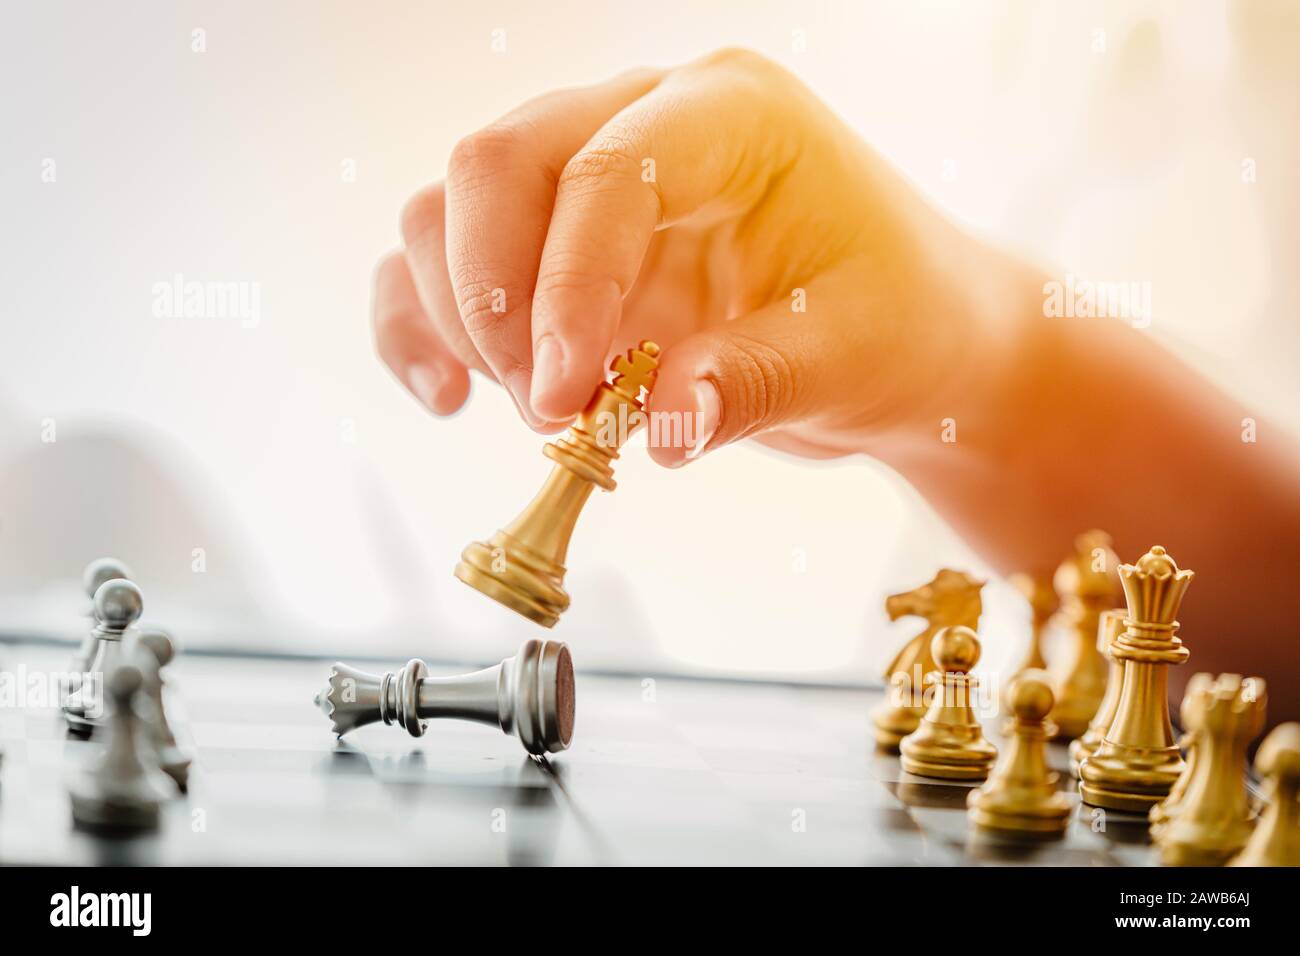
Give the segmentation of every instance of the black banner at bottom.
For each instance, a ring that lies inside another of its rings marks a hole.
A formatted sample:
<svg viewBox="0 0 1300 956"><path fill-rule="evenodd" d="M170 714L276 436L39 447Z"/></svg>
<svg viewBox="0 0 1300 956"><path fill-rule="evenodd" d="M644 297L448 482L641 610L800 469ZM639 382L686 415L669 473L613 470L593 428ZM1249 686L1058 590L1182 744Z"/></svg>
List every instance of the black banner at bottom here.
<svg viewBox="0 0 1300 956"><path fill-rule="evenodd" d="M1295 924L1295 871L1235 869L1178 870L1001 868L893 869L862 873L753 870L620 870L592 879L591 874L567 870L547 872L339 867L307 869L247 868L80 869L0 868L0 919L8 933L77 933L83 943L99 936L128 940L286 942L311 945L323 935L357 933L356 943L377 932L386 943L407 934L424 939L440 925L466 927L497 917L523 927L610 930L612 919L643 935L686 922L724 930L732 940L749 930L766 933L774 929L823 937L827 929L841 923L861 938L896 930L959 931L963 939L993 941L1041 931L1081 938L1138 933L1200 934L1224 943L1255 930L1288 935Z"/></svg>

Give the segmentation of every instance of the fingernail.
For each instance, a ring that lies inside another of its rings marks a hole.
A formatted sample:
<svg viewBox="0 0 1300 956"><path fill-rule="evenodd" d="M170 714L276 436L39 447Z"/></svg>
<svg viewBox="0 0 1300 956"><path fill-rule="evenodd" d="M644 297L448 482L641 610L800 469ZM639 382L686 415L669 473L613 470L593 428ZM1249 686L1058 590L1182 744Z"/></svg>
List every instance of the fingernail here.
<svg viewBox="0 0 1300 956"><path fill-rule="evenodd" d="M435 401L444 381L442 374L435 366L421 364L412 366L407 370L407 382L414 395L427 407L432 411L435 407Z"/></svg>
<svg viewBox="0 0 1300 956"><path fill-rule="evenodd" d="M530 398L530 382L531 374L528 369L519 368L504 377L504 384L515 402L519 411L532 428L540 422L531 407Z"/></svg>
<svg viewBox="0 0 1300 956"><path fill-rule="evenodd" d="M695 383L692 390L695 398L695 408L694 429L695 441L686 451L684 460L693 460L703 453L716 431L720 422L721 404L717 389L711 382L702 380Z"/></svg>
<svg viewBox="0 0 1300 956"><path fill-rule="evenodd" d="M539 339L534 348L534 367L530 393L531 402L535 407L564 375L565 356L561 344L549 333Z"/></svg>

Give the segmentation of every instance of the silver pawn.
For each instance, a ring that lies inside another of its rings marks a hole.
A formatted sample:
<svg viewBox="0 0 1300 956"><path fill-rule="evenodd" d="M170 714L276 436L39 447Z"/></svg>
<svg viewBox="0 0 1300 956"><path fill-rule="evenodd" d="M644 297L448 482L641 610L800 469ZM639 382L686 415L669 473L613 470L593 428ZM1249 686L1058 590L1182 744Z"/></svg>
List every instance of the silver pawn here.
<svg viewBox="0 0 1300 956"><path fill-rule="evenodd" d="M333 731L340 736L364 725L380 721L402 725L412 736L422 736L427 727L426 719L457 718L498 726L503 732L517 736L529 753L536 755L568 749L572 737L575 709L574 676L570 652L565 644L551 640L529 639L515 655L490 668L455 677L429 677L424 661L413 659L399 671L376 676L337 662L332 667L328 687L316 696L316 703L331 721Z"/></svg>
<svg viewBox="0 0 1300 956"><path fill-rule="evenodd" d="M97 623L90 633L95 643L91 662L84 670L82 684L68 696L63 707L71 731L88 736L106 723L107 718L103 711L102 690L99 686L123 659L122 642L125 632L139 618L143 608L142 594L136 584L124 579L113 579L101 584L94 596L94 611Z"/></svg>
<svg viewBox="0 0 1300 956"><path fill-rule="evenodd" d="M182 793L187 791L191 760L178 745L169 724L163 698L164 679L161 672L175 657L175 645L169 634L158 628L144 628L137 636L132 661L138 666L143 678L143 717L145 724L145 739L152 748L161 769L171 778Z"/></svg>
<svg viewBox="0 0 1300 956"><path fill-rule="evenodd" d="M87 601L85 615L94 621L94 597L99 587L107 581L117 579L134 580L134 574L125 563L115 558L105 557L90 562L83 571L82 582ZM72 658L69 676L64 694L74 692L80 686L81 676L90 668L96 643L93 628L86 636Z"/></svg>
<svg viewBox="0 0 1300 956"><path fill-rule="evenodd" d="M106 688L111 704L107 746L101 758L72 783L70 791L73 818L78 825L95 829L144 830L156 828L166 793L165 779L147 761L151 755L142 751L140 743L140 723L134 704L143 684L143 678L138 668L131 665L119 665L108 679Z"/></svg>
<svg viewBox="0 0 1300 956"><path fill-rule="evenodd" d="M83 586L88 602L86 612L87 616L93 617L94 613L93 607L94 597L100 586L108 581L117 579L134 580L135 576L129 567L119 559L108 557L95 559L87 565L83 573Z"/></svg>

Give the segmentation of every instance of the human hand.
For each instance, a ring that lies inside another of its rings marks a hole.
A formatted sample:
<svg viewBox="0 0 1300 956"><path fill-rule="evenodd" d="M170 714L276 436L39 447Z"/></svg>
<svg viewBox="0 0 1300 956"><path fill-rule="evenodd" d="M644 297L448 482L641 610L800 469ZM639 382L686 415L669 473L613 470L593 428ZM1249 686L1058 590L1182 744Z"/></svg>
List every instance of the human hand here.
<svg viewBox="0 0 1300 956"><path fill-rule="evenodd" d="M1000 258L949 224L800 83L778 66L752 53L728 49L674 70L630 72L601 85L544 94L456 144L445 180L416 193L401 213L404 249L380 262L374 316L379 352L400 380L436 414L450 414L466 402L471 368L505 385L527 423L540 431L555 431L581 410L606 372L610 355L650 338L665 348L649 411L695 415L695 446L651 447L651 456L670 467L748 435L794 453L818 458L871 449L872 438L900 434L921 421L933 433L944 396L960 391L965 402L990 383L991 303L1007 272Z"/></svg>

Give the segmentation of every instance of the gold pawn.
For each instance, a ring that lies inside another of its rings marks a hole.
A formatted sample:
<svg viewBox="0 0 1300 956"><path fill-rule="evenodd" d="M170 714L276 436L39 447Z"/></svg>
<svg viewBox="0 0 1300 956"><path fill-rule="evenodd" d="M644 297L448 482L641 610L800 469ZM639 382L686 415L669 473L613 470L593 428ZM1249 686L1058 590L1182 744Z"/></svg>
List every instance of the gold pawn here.
<svg viewBox="0 0 1300 956"><path fill-rule="evenodd" d="M1180 570L1162 546L1155 546L1133 565L1123 565L1118 569L1129 607L1125 631L1113 644L1113 653L1124 669L1116 716L1096 751L1082 762L1080 769L1080 792L1084 803L1108 809L1147 814L1151 806L1166 798L1185 766L1174 738L1168 707L1168 666L1183 663L1189 655L1178 635L1177 611L1194 575L1191 570Z"/></svg>
<svg viewBox="0 0 1300 956"><path fill-rule="evenodd" d="M1048 766L1046 718L1055 703L1049 676L1044 671L1030 669L1018 675L1009 683L1004 696L1004 704L1013 716L1008 749L999 760L988 781L968 795L968 814L973 823L982 828L1028 835L1053 836L1064 833L1072 810L1070 800L1056 787L1059 775Z"/></svg>
<svg viewBox="0 0 1300 956"><path fill-rule="evenodd" d="M945 627L959 625L975 629L982 611L981 589L984 583L961 571L942 568L931 581L911 591L890 595L885 602L886 612L892 622L906 616L917 616L926 620L927 627L907 643L892 660L884 675L887 686L885 699L871 712L876 745L884 750L897 752L902 739L916 730L927 710L925 700L926 680L937 668L930 650L934 636Z"/></svg>
<svg viewBox="0 0 1300 956"><path fill-rule="evenodd" d="M1082 761L1096 750L1114 718L1118 705L1122 683L1123 667L1111 654L1111 646L1123 630L1126 610L1122 608L1111 608L1102 612L1099 622L1097 637L1097 650L1107 660L1108 670L1105 693L1094 717L1084 735L1071 742L1068 752L1070 757L1072 774L1077 778Z"/></svg>
<svg viewBox="0 0 1300 956"><path fill-rule="evenodd" d="M1224 674L1209 684L1198 683L1187 709L1188 729L1195 737L1197 758L1180 801L1156 833L1162 864L1182 866L1218 866L1243 849L1251 833L1250 809L1245 782L1247 767L1247 748L1263 727L1266 707L1265 681L1254 677L1244 681L1240 675Z"/></svg>
<svg viewBox="0 0 1300 956"><path fill-rule="evenodd" d="M1030 643L1025 656L1013 673L1013 678L1029 670L1039 670L1045 668L1046 664L1042 648L1043 637L1047 624L1060 605L1055 591L1049 582L1022 571L1011 576L1008 580L1025 598L1031 608L1031 626Z"/></svg>
<svg viewBox="0 0 1300 956"><path fill-rule="evenodd" d="M581 510L595 486L610 492L616 488L612 466L622 445L635 430L645 424L643 389L647 398L657 376L659 348L654 342L645 341L611 364L616 376L608 383L602 383L567 434L544 447L544 454L556 463L540 492L514 521L485 542L473 542L466 547L454 572L457 578L505 606L543 626L552 627L571 602L563 586L567 548Z"/></svg>
<svg viewBox="0 0 1300 956"><path fill-rule="evenodd" d="M1300 723L1285 723L1277 727L1265 738L1256 755L1255 770L1264 782L1266 807L1243 851L1231 861L1231 866L1300 867Z"/></svg>
<svg viewBox="0 0 1300 956"><path fill-rule="evenodd" d="M1100 706L1106 688L1107 664L1096 648L1100 614L1117 603L1120 593L1114 570L1119 561L1112 549L1110 536L1101 531L1093 530L1079 536L1074 543L1075 551L1057 570L1053 581L1062 606L1057 618L1068 639L1069 651L1055 674L1056 704L1049 720L1057 726L1053 739L1068 740L1083 736Z"/></svg>
<svg viewBox="0 0 1300 956"><path fill-rule="evenodd" d="M903 770L917 775L942 779L981 780L986 778L997 755L996 748L987 741L971 706L972 694L978 686L978 679L968 673L979 660L981 648L975 632L968 627L954 626L943 629L932 639L931 650L937 669L930 679L929 689L933 696L928 709L917 730L900 742L901 763Z"/></svg>
<svg viewBox="0 0 1300 956"><path fill-rule="evenodd" d="M1194 674L1187 685L1180 707L1180 724L1184 731L1177 743L1184 756L1184 768L1165 799L1151 807L1148 815L1151 837L1158 839L1160 831L1176 812L1186 792L1188 784L1196 768L1198 748L1197 743L1199 735L1190 730L1197 718L1192 712L1193 701L1201 694L1208 691L1213 683L1212 675L1203 672Z"/></svg>

